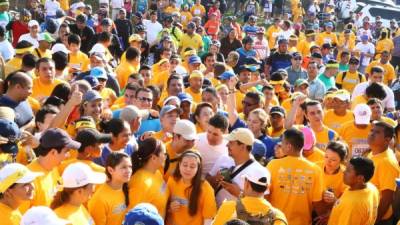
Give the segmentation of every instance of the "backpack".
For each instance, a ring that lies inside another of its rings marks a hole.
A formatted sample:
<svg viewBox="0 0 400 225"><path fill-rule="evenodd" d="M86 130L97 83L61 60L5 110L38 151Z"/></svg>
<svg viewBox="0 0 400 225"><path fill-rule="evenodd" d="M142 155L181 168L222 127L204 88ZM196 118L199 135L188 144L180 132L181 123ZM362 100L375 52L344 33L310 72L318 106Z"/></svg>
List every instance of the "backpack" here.
<svg viewBox="0 0 400 225"><path fill-rule="evenodd" d="M342 84L337 84L336 82L336 86L340 89L342 88L343 82L347 74L347 71L344 71L342 77ZM359 71L358 74L359 83L361 83L363 74L362 75Z"/></svg>
<svg viewBox="0 0 400 225"><path fill-rule="evenodd" d="M272 208L264 215L259 215L253 216L245 210L244 206L239 198L238 198L236 202L236 210L237 218L247 222L248 224L253 225L273 225L276 221L280 221L287 225L286 221L276 217L276 210Z"/></svg>

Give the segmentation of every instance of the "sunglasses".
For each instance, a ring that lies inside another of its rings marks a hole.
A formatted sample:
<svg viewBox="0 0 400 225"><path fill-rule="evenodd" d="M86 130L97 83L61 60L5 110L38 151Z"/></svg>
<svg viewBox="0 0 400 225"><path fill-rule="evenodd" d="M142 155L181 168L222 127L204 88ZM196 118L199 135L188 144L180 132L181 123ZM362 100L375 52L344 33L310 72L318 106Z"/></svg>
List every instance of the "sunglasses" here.
<svg viewBox="0 0 400 225"><path fill-rule="evenodd" d="M150 98L143 97L139 97L138 99L143 102L151 102L154 101Z"/></svg>

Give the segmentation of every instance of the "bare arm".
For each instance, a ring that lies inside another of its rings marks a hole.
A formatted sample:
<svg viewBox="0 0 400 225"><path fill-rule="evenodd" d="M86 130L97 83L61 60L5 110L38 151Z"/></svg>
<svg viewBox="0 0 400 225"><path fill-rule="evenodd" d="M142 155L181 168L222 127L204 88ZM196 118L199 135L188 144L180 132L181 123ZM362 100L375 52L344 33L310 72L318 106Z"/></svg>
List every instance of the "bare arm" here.
<svg viewBox="0 0 400 225"><path fill-rule="evenodd" d="M233 126L236 121L238 117L238 114L236 110L236 91L235 87L237 82L237 78L236 77L232 77L228 82L228 86L229 92L227 100L227 106L228 118L230 126Z"/></svg>
<svg viewBox="0 0 400 225"><path fill-rule="evenodd" d="M269 83L265 80L257 80L259 81L250 82L240 85L240 91L244 93L248 91L247 90L260 84L261 85L265 85Z"/></svg>
<svg viewBox="0 0 400 225"><path fill-rule="evenodd" d="M81 103L82 99L82 93L77 89L73 92L71 97L66 104L63 110L58 113L55 118L51 121L50 128L61 128L66 122L70 114L74 109L75 107Z"/></svg>
<svg viewBox="0 0 400 225"><path fill-rule="evenodd" d="M381 196L378 208L378 213L376 221L377 222L381 221L383 217L391 205L393 201L394 197L394 191L390 190L386 189L388 190L384 190L381 192Z"/></svg>
<svg viewBox="0 0 400 225"><path fill-rule="evenodd" d="M284 123L285 129L288 129L292 127L295 123L296 118L297 110L299 110L300 105L305 101L306 97L307 96L299 96L295 99L294 100L292 104L292 107L288 114L286 119L285 120L285 125Z"/></svg>

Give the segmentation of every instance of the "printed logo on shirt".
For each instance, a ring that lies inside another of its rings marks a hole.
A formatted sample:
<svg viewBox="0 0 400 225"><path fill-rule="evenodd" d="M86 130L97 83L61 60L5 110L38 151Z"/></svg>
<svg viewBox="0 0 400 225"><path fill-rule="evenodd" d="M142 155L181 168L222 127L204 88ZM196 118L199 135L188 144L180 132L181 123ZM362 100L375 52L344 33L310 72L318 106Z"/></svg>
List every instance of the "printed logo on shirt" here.
<svg viewBox="0 0 400 225"><path fill-rule="evenodd" d="M123 203L120 204L114 207L113 211L112 209L112 214L119 214L123 213L126 209L126 205Z"/></svg>
<svg viewBox="0 0 400 225"><path fill-rule="evenodd" d="M280 168L278 171L279 175L278 176L277 183L278 181L279 186L285 193L290 194L304 195L310 191L314 182L313 181L313 177L314 171L310 170L307 170L297 169L293 172L291 168Z"/></svg>
<svg viewBox="0 0 400 225"><path fill-rule="evenodd" d="M167 186L165 182L163 182L163 183L160 190L161 193L165 193Z"/></svg>

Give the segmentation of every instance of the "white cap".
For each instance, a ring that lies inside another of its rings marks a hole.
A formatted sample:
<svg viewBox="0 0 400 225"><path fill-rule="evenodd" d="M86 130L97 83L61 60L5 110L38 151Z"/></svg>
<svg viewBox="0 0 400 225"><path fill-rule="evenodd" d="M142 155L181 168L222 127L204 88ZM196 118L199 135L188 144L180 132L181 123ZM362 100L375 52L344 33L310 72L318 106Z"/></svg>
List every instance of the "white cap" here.
<svg viewBox="0 0 400 225"><path fill-rule="evenodd" d="M181 135L184 139L189 140L194 140L198 139L198 138L195 125L194 125L191 121L183 119L185 120L178 120L174 127L173 132L174 133Z"/></svg>
<svg viewBox="0 0 400 225"><path fill-rule="evenodd" d="M106 49L105 48L102 44L98 43L96 44L95 44L89 52L89 54L96 53L101 53L105 54L106 53Z"/></svg>
<svg viewBox="0 0 400 225"><path fill-rule="evenodd" d="M245 128L238 128L234 130L229 134L225 136L225 139L229 141L238 141L248 146L252 146L255 140L254 135L249 129Z"/></svg>
<svg viewBox="0 0 400 225"><path fill-rule="evenodd" d="M259 166L252 168L253 169L247 171L246 174L242 175L243 178L245 178L251 182L257 184L261 186L268 186L268 184L270 180L270 174L268 170L264 167L260 166ZM266 178L265 182L259 180L262 178Z"/></svg>
<svg viewBox="0 0 400 225"><path fill-rule="evenodd" d="M351 98L350 95L350 93L346 90L342 89L340 90L339 90L335 92L333 97L336 98L337 98L342 101L345 101L349 102Z"/></svg>
<svg viewBox="0 0 400 225"><path fill-rule="evenodd" d="M58 43L54 45L51 50L53 54L60 51L68 55L70 52L65 45L61 43Z"/></svg>
<svg viewBox="0 0 400 225"><path fill-rule="evenodd" d="M43 175L43 173L30 171L27 167L21 164L17 163L9 163L11 164L6 164L0 171L0 193L4 193L10 186L16 183L19 184L24 184L33 182L37 177Z"/></svg>
<svg viewBox="0 0 400 225"><path fill-rule="evenodd" d="M67 166L64 171L62 175L63 182L63 186L66 188L75 188L84 186L88 184L101 184L105 182L106 180L106 176L104 173L94 172L87 164L79 162L75 163L73 163Z"/></svg>
<svg viewBox="0 0 400 225"><path fill-rule="evenodd" d="M71 222L67 220L62 219L57 216L54 211L47 207L43 206L36 206L31 208L22 216L22 217L20 225L63 225L70 224Z"/></svg>
<svg viewBox="0 0 400 225"><path fill-rule="evenodd" d="M166 98L163 103L163 106L165 106L169 101L174 100L178 103L178 107L179 106L181 102L179 98L176 96L170 96Z"/></svg>
<svg viewBox="0 0 400 225"><path fill-rule="evenodd" d="M31 20L30 22L29 20L28 27L39 26L39 25L38 21L34 20Z"/></svg>
<svg viewBox="0 0 400 225"><path fill-rule="evenodd" d="M366 125L370 124L371 115L372 113L370 107L366 104L357 104L353 111L355 119L355 123L359 125Z"/></svg>

